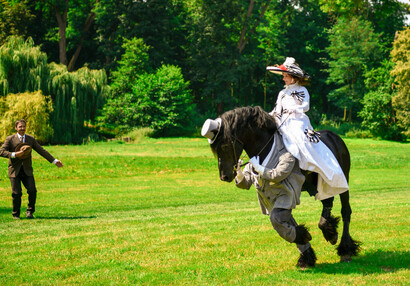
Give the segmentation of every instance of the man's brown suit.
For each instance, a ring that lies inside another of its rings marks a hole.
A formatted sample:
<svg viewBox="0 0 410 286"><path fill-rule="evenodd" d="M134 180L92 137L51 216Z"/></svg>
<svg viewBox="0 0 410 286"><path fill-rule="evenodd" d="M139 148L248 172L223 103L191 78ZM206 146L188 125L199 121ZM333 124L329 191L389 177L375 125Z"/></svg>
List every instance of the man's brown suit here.
<svg viewBox="0 0 410 286"><path fill-rule="evenodd" d="M17 134L8 136L0 149L0 156L7 158L9 158L8 174L11 182L13 202L13 216L17 217L20 215L21 199L22 193L21 182L27 189L29 204L28 202L27 212L32 214L35 210L36 194L37 192L33 175L32 160L31 154L27 159L11 158L13 152L15 152L16 147L21 143ZM32 136L25 134L25 139L24 143L28 144L34 150L51 163L56 159L38 143L36 139Z"/></svg>

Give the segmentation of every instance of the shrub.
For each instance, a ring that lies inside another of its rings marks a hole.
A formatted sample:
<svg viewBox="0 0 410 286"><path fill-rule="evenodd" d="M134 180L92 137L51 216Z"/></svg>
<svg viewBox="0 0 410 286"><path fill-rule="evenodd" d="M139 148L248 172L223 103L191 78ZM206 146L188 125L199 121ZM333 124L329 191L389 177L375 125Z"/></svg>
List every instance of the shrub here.
<svg viewBox="0 0 410 286"><path fill-rule="evenodd" d="M26 122L27 133L35 136L37 140L43 143L49 142L53 135L53 130L50 124L50 114L53 110L52 104L49 98L47 98L39 91L31 93L13 94L8 94L7 96L0 99L0 115L1 113L0 122L0 139L3 143L7 136L15 133L15 122L20 119L24 119Z"/></svg>
<svg viewBox="0 0 410 286"><path fill-rule="evenodd" d="M101 121L104 125L111 124L121 125L123 130L138 127L148 127L153 128L153 137L164 136L178 136L187 134L193 132L194 105L192 96L188 87L189 83L184 81L180 67L165 65L152 74L141 74L133 85L132 92L110 99L104 107L103 114Z"/></svg>
<svg viewBox="0 0 410 286"><path fill-rule="evenodd" d="M398 127L394 112L392 105L392 100L393 94L385 93L376 91L374 92L370 92L365 95L363 101L364 106L362 110L358 115L363 118L362 125L368 129L374 136L379 137L383 139L401 141L403 140L402 128Z"/></svg>

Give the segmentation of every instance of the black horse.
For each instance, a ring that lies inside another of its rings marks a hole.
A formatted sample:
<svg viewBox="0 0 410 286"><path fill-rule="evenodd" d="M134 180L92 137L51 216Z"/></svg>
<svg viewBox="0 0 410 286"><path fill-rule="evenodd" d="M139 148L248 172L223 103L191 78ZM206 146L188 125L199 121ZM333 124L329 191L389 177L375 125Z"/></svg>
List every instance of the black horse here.
<svg viewBox="0 0 410 286"><path fill-rule="evenodd" d="M259 107L241 107L224 113L220 117L221 121L218 133L211 145L211 148L218 158L218 167L221 181L231 182L235 178L236 174L237 163L244 149L249 157L259 156L261 163L271 150L273 142L273 134L278 131L273 117ZM352 212L349 201L349 191L340 194L341 203L342 207L341 212L343 220L343 232L341 240L337 250L338 254L341 258L341 262L347 261L351 261L351 257L357 255L360 249L359 245L360 243L352 239L349 232L349 226ZM339 163L348 182L350 167L350 154L343 140L336 134L328 130L320 130L320 138L327 147L332 151ZM332 244L336 244L338 239L337 228L340 218L332 216L331 212L333 205L334 197L322 200L323 208L319 223L319 227L322 231L325 239ZM313 196L317 191L317 184L318 174L316 173L303 171L306 178L302 190L307 192Z"/></svg>

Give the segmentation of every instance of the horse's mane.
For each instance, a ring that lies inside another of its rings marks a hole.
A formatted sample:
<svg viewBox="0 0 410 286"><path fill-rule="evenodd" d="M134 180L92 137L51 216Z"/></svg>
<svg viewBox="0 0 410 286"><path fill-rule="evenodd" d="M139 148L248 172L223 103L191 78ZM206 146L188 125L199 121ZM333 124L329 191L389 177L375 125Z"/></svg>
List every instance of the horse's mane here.
<svg viewBox="0 0 410 286"><path fill-rule="evenodd" d="M223 138L231 138L232 135L236 136L240 132L243 130L256 129L265 129L270 131L273 133L277 129L275 121L273 117L262 109L259 105L254 107L240 107L226 112L220 116L222 120Z"/></svg>

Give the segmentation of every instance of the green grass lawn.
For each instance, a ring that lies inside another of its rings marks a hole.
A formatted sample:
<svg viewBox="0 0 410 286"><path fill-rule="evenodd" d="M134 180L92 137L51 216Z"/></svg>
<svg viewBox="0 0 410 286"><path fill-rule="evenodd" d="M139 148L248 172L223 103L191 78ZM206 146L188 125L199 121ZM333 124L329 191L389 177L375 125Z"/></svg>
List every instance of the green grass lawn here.
<svg viewBox="0 0 410 286"><path fill-rule="evenodd" d="M409 285L410 277L409 243L410 239L409 217L410 185L410 145L369 139L345 139L352 156L352 168L350 180L352 215L351 233L354 238L362 242L362 253L350 263L340 263L334 247L326 242L317 226L321 211L321 204L303 192L300 206L293 212L296 220L307 225L313 236L312 245L318 257L317 265L314 269L300 270L295 266L299 254L295 246L286 242L273 230L268 217L260 214L255 188L246 191L219 180L216 161L205 138L173 138L169 139L145 139L135 143L96 143L79 146L50 146L46 148L66 165L61 170L35 154L34 165L38 194L36 220L13 220L11 214L11 189L7 174L7 159L0 158L0 285ZM340 200L336 198L334 212L340 214ZM23 215L27 202L27 194L23 194Z"/></svg>

